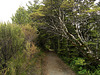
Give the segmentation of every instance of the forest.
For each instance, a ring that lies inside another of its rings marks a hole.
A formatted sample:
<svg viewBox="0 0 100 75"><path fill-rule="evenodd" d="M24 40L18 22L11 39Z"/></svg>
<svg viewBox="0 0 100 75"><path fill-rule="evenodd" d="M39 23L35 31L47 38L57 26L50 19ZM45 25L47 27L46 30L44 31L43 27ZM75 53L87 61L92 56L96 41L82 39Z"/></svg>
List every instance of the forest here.
<svg viewBox="0 0 100 75"><path fill-rule="evenodd" d="M12 18L12 23L0 23L0 75L39 75L41 68L36 68L34 68L37 63L40 67L41 67L41 61L43 57L45 52L52 51L54 51L64 62L65 63L70 66L72 70L77 74L75 75L100 75L100 25L100 2L99 2L95 4L95 0L43 0L40 4L39 0L34 0L34 3L30 1L29 1L27 5L26 3L27 9L21 6L17 9L15 15L12 15L11 20ZM31 70L35 69L34 70L34 71Z"/></svg>

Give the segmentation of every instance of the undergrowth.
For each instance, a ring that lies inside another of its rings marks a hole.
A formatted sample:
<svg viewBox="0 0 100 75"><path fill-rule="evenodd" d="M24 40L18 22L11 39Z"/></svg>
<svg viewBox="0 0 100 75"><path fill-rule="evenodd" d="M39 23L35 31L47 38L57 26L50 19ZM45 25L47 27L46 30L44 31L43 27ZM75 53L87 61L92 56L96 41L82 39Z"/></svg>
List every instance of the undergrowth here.
<svg viewBox="0 0 100 75"><path fill-rule="evenodd" d="M41 64L42 54L43 54L33 43L32 46L30 48L28 47L29 43L27 43L27 49L22 51L18 51L7 63L7 68L4 69L0 71L1 72L0 75L4 73L4 75L40 75L41 73Z"/></svg>
<svg viewBox="0 0 100 75"><path fill-rule="evenodd" d="M68 57L70 56L66 56L69 54L62 54L58 53L58 54L63 61L72 68L72 70L76 72L76 75L100 75L100 65L98 64L91 64L91 62L90 62L83 57L80 57L76 56L78 57L72 56Z"/></svg>

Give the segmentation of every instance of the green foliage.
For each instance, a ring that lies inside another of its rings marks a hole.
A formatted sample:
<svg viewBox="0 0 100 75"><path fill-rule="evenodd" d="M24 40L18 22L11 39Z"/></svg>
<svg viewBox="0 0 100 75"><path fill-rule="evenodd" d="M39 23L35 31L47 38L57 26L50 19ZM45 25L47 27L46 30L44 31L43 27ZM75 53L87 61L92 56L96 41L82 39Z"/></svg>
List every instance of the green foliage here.
<svg viewBox="0 0 100 75"><path fill-rule="evenodd" d="M12 16L11 20L12 18L12 23L19 24L24 24L22 25L29 23L30 19L29 21L29 17L28 13L24 7L19 7L16 12L14 16Z"/></svg>
<svg viewBox="0 0 100 75"><path fill-rule="evenodd" d="M94 8L87 11L85 12L93 13L91 12L96 12L100 11L100 7L94 7Z"/></svg>
<svg viewBox="0 0 100 75"><path fill-rule="evenodd" d="M87 70L86 69L82 69L82 67L79 68L80 71L78 71L78 74L81 75L87 74Z"/></svg>
<svg viewBox="0 0 100 75"><path fill-rule="evenodd" d="M16 13L12 18L13 23L21 24L26 26L22 26L22 31L24 32L25 36L25 44L27 45L26 48L25 52L28 58L29 57L30 59L30 54L32 53L34 54L33 48L29 46L34 44L29 42L35 41L33 40L35 39L33 38L37 38L37 43L36 44L44 50L52 50L56 52L65 62L71 65L72 69L75 69L78 75L100 75L100 68L96 68L99 63L100 65L100 62L98 62L98 59L100 59L100 45L99 47L100 41L99 43L100 37L100 28L99 24L100 14L98 13L96 13L100 11L100 9L99 5L95 5L93 4L95 0L53 0L44 0L42 5L40 5L38 4L38 0L34 0L35 3L33 4L29 0L29 4L31 5L27 5L28 9L27 10L23 7L19 7L19 8L16 12ZM20 66L22 67L23 59L20 58L23 57L23 54L19 54L22 55L22 56L19 56L16 65L16 69L14 65L14 63L17 61L13 61L9 67L11 70L13 74L14 75L14 73L20 70ZM39 34L38 39L37 36L35 28L30 27L33 26L36 26ZM64 29L65 31L67 27L68 31L69 32L63 32ZM17 41L14 41L14 45L15 45ZM65 24L65 27L62 27L63 24ZM72 38L73 35L75 39L76 37L76 40ZM91 53L89 54L88 50L90 50ZM24 74L23 75L27 72L24 72L20 74ZM13 32L16 34L20 32ZM80 44L77 42L75 41L78 41L82 44ZM29 24L28 23L32 26L30 26L25 24ZM62 21L61 23L60 19L60 16ZM7 39L6 41L8 41L7 36L6 40ZM13 69L11 68L10 67L10 66L14 68ZM21 60L21 64L20 65L20 60ZM16 38L15 34L14 37L15 38ZM4 34L3 37L5 37ZM1 64L0 67L2 67ZM26 68L25 66L24 70ZM68 35L71 34L70 36ZM0 49L2 48L1 46ZM3 60L2 63L4 62ZM94 62L95 60L95 64Z"/></svg>
<svg viewBox="0 0 100 75"><path fill-rule="evenodd" d="M86 62L86 60L84 60L84 58L80 58L80 57L73 57L73 58L69 58L64 56L60 57L65 61L65 63L69 64L70 66L77 73L77 75L99 75L100 74L100 66L98 65L97 68L91 65L90 64L91 68L89 68L87 67L88 63ZM90 69L93 69L92 71ZM70 61L70 63L68 63ZM94 68L94 69L93 68Z"/></svg>
<svg viewBox="0 0 100 75"><path fill-rule="evenodd" d="M26 46L26 50L19 51L14 55L15 56L11 58L10 61L7 62L7 70L6 75L26 75L30 74L31 75L35 75L33 74L39 75L41 70L41 55L42 55L40 51L36 49L38 48L36 47L33 43L31 47L30 43L27 43ZM39 68L36 67L39 66Z"/></svg>
<svg viewBox="0 0 100 75"><path fill-rule="evenodd" d="M79 59L75 60L75 65L86 65L85 60L81 58L77 58Z"/></svg>
<svg viewBox="0 0 100 75"><path fill-rule="evenodd" d="M27 25L21 27L23 32L25 36L25 42L30 41L28 42L33 42L31 41L36 42L36 39L38 35L37 32L37 28L34 26L33 28L31 25L27 24Z"/></svg>
<svg viewBox="0 0 100 75"><path fill-rule="evenodd" d="M37 32L37 28L35 27L33 27L25 22L25 24L23 20L24 20L23 17L25 18L19 10L18 13L20 14L19 16L22 20L20 21L21 23L22 24L18 23L20 25L13 24L7 23L9 24L0 24L0 75L4 74L5 75L26 75L30 74L31 75L36 75L34 74L39 75L41 72L40 73L41 69L41 56L42 58L40 50L35 46L37 35L38 37ZM21 8L22 12L23 11L22 9L24 8ZM18 18L17 16L17 20L19 20ZM22 22L23 21L23 24ZM37 67L38 66L40 67Z"/></svg>
<svg viewBox="0 0 100 75"><path fill-rule="evenodd" d="M84 59L82 58L76 58L74 57L70 65L73 66L76 66L76 68L79 68L81 66L87 65L86 64L86 63ZM82 68L80 68L80 69L81 69ZM75 67L74 67L74 68L75 68Z"/></svg>
<svg viewBox="0 0 100 75"><path fill-rule="evenodd" d="M52 38L53 36L50 37L51 34L46 33L44 34L45 31L44 30L40 30L40 33L37 39L37 42L38 42L38 46L42 48L43 50L49 50L49 49L52 49L55 48L53 47L54 45L53 42L51 41L53 38ZM53 47L53 48L52 48Z"/></svg>
<svg viewBox="0 0 100 75"><path fill-rule="evenodd" d="M1 66L3 67L0 67L1 70L1 68L4 67L2 68L6 67L6 65L7 61L18 51L23 49L24 45L23 42L24 44L24 35L20 27L16 25L8 24L0 24L0 65L3 65ZM3 66L4 64L5 64L5 66Z"/></svg>

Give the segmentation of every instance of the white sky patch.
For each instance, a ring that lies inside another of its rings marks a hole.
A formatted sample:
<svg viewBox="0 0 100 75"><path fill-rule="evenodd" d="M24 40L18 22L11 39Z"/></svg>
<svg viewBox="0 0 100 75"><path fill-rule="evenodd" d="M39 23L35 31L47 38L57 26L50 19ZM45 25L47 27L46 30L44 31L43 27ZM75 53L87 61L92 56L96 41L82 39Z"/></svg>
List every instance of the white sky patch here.
<svg viewBox="0 0 100 75"><path fill-rule="evenodd" d="M28 1L32 1L31 2L35 0L0 0L0 22L5 22L10 21L11 23L11 19L12 15L14 15L16 11L19 7L20 6L24 6L25 8L27 2L28 4ZM96 3L99 1L100 0L97 0ZM39 0L41 1L43 0Z"/></svg>
<svg viewBox="0 0 100 75"><path fill-rule="evenodd" d="M9 20L11 23L11 18L13 13L14 15L16 11L19 7L20 6L26 6L26 3L28 3L28 1L34 1L32 0L0 0L0 22L7 22Z"/></svg>
<svg viewBox="0 0 100 75"><path fill-rule="evenodd" d="M100 0L96 0L95 3L98 3Z"/></svg>

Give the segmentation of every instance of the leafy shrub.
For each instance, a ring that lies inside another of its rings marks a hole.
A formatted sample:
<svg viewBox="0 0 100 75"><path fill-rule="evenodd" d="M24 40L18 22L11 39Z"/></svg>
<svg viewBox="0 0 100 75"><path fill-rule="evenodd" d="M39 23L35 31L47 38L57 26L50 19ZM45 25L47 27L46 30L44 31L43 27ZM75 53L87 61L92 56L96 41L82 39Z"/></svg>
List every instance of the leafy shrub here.
<svg viewBox="0 0 100 75"><path fill-rule="evenodd" d="M29 25L24 25L26 26L22 26L22 31L24 32L25 36L25 41L31 42L36 40L37 36L38 36L37 33L37 29L36 28Z"/></svg>
<svg viewBox="0 0 100 75"><path fill-rule="evenodd" d="M13 25L9 23L10 24L0 24L0 66L1 64L0 69L6 68L7 67L6 64L9 59L18 51L23 49L24 35L20 27L16 25Z"/></svg>
<svg viewBox="0 0 100 75"><path fill-rule="evenodd" d="M80 75L82 75L87 74L87 70L81 67L80 66L78 73Z"/></svg>
<svg viewBox="0 0 100 75"><path fill-rule="evenodd" d="M5 39L1 37L4 40L1 40L7 42L8 44L6 44L6 45L9 49L9 55L13 55L9 58L9 62L8 60L5 62L4 62L6 65L7 66L2 68L2 65L0 64L1 69L0 71L0 75L2 74L7 75L28 75L30 73L30 75L35 75L33 74L39 70L34 69L35 67L35 63L37 59L38 61L38 53L40 52L37 48L33 42L33 40L34 42L37 36L37 33L35 28L33 28L30 26L28 25L20 27L22 26L20 26L9 24L5 25L7 24L2 24L2 27L0 27L2 29L2 28L5 30L2 30L2 35L5 34L5 36L7 36L6 39ZM7 41L7 40L9 41L7 38L10 38L11 43L10 41L9 43ZM32 69L32 72L27 72L31 69ZM33 72L33 70L34 70L36 71ZM3 46L3 45L4 44L0 45ZM5 55L4 56L5 58Z"/></svg>
<svg viewBox="0 0 100 75"><path fill-rule="evenodd" d="M86 65L85 60L81 58L77 58L75 61L75 65Z"/></svg>
<svg viewBox="0 0 100 75"><path fill-rule="evenodd" d="M100 75L100 65L98 65L98 66L94 73L92 74L95 75Z"/></svg>
<svg viewBox="0 0 100 75"><path fill-rule="evenodd" d="M74 57L70 64L71 68L76 71L77 74L80 75L100 75L100 66L99 66L96 68L93 67L95 66L90 65L92 66L90 67L95 69L92 71L91 70L87 68L87 64L84 58L76 57L75 59Z"/></svg>
<svg viewBox="0 0 100 75"><path fill-rule="evenodd" d="M26 45L26 49L24 51L27 56L28 59L29 57L29 59L33 57L35 53L38 53L39 51L35 45L33 43L27 42Z"/></svg>
<svg viewBox="0 0 100 75"><path fill-rule="evenodd" d="M39 62L39 58L40 58L38 53L40 53L40 51L36 49L38 48L33 44L32 43L32 47L29 42L26 44L26 49L21 52L19 51L14 55L15 56L11 58L9 62L8 60L7 66L8 66L7 70L8 69L6 73L6 75L29 75L27 74L34 75L40 75L38 73L40 68L39 66L39 69L37 69L35 64L38 63L36 64L40 65L40 62L37 63L38 60Z"/></svg>
<svg viewBox="0 0 100 75"><path fill-rule="evenodd" d="M82 58L73 58L72 62L70 64L72 69L76 71L79 75L83 75L87 74L87 69L83 67L84 65L85 67L86 63L84 59Z"/></svg>

